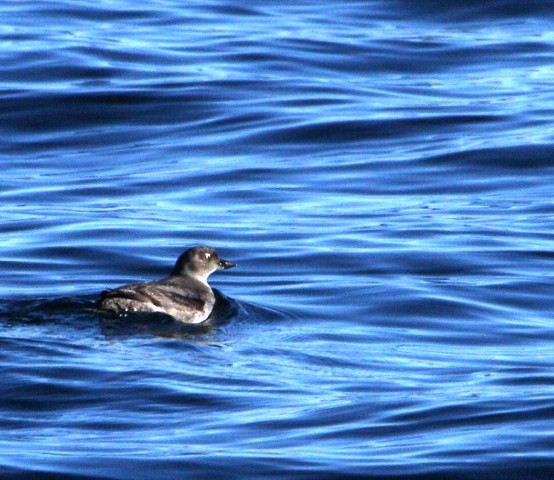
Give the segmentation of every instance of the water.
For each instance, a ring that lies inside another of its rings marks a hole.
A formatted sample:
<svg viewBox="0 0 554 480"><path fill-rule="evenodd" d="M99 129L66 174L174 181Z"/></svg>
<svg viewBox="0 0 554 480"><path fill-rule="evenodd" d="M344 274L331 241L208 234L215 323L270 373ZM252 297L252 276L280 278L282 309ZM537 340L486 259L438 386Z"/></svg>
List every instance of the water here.
<svg viewBox="0 0 554 480"><path fill-rule="evenodd" d="M289 478L548 479L554 475L554 332L552 328L554 272L554 37L550 2L504 0L451 2L372 1L280 2L99 1L21 1L0 5L1 76L0 281L1 436L0 478L13 479ZM216 318L210 326L188 327L157 319L104 319L87 309L103 288L165 276L182 250L196 244L211 244L239 267L211 278L222 297Z"/></svg>

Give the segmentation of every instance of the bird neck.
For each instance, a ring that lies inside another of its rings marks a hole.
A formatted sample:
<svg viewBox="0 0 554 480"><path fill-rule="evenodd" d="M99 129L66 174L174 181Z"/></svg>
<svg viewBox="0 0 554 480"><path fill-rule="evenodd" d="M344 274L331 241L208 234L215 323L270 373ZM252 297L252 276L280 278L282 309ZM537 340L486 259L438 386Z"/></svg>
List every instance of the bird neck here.
<svg viewBox="0 0 554 480"><path fill-rule="evenodd" d="M208 277L211 272L205 273L200 272L196 271L191 271L190 269L186 268L183 275L193 279L201 283L209 288L208 282L207 281Z"/></svg>

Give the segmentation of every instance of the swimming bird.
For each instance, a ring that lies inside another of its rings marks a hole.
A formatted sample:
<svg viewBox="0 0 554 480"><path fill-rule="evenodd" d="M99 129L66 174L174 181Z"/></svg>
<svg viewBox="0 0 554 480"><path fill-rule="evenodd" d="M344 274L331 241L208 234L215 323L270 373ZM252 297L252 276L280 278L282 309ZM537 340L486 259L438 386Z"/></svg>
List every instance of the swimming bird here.
<svg viewBox="0 0 554 480"><path fill-rule="evenodd" d="M143 282L126 285L115 289L103 291L100 299L95 306L97 311L108 312L119 314L130 312L155 312L168 314L181 322L189 324L195 324L203 322L211 315L215 302L215 296L207 282L208 276L216 271L236 267L235 263L221 259L215 249L207 246L196 246L185 251L177 260L169 277L157 281Z"/></svg>

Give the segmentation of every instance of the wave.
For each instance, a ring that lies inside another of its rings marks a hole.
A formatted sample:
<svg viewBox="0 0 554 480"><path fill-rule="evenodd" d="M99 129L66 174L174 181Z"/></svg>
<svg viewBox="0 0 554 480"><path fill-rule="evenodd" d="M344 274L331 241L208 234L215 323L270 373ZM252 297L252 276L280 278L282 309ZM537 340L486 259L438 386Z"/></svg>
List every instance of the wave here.
<svg viewBox="0 0 554 480"><path fill-rule="evenodd" d="M398 0L391 2L397 9L412 20L436 20L452 22L463 21L471 22L534 17L540 19L549 18L552 13L552 5L548 2L537 0L522 1L514 0L444 0L419 1L415 0Z"/></svg>

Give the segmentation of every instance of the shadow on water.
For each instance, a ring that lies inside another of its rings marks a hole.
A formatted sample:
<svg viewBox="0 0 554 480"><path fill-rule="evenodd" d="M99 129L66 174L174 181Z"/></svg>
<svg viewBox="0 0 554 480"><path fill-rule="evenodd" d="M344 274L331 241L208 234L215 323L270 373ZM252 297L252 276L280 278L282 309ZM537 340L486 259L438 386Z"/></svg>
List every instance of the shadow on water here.
<svg viewBox="0 0 554 480"><path fill-rule="evenodd" d="M112 316L99 313L92 310L97 296L64 297L49 299L44 298L8 301L0 303L0 314L6 326L64 326L86 330L99 328L103 336L110 338L124 338L145 335L166 338L187 339L191 337L210 334L227 324L239 314L240 306L236 301L216 292L217 303L209 320L199 325L187 325L176 321L169 316L161 314L146 314L136 313L117 316ZM97 335L97 331L90 334Z"/></svg>
<svg viewBox="0 0 554 480"><path fill-rule="evenodd" d="M269 323L291 318L287 312L247 302L239 302L214 289L216 304L210 318L201 324L184 324L167 315L155 313L131 313L123 315L108 315L92 310L97 299L96 295L68 297L6 300L0 302L0 321L6 327L37 326L47 326L51 328L67 327L69 329L78 329L85 336L88 329L90 337L98 336L98 328L102 337L113 339L121 339L146 336L193 341L199 337L213 335L232 322Z"/></svg>

